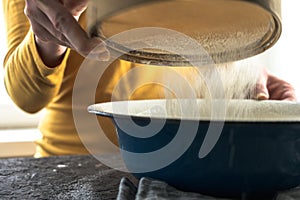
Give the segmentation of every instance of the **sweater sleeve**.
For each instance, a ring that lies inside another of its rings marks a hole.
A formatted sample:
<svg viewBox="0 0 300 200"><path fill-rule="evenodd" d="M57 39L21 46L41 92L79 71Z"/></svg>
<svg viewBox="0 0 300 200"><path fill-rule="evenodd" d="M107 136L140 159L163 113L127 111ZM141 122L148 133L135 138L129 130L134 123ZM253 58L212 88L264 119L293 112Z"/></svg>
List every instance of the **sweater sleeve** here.
<svg viewBox="0 0 300 200"><path fill-rule="evenodd" d="M4 17L6 25L7 41L8 50L4 61L5 75L4 80L6 89L11 98L15 103L19 107L23 110L30 113L34 113L42 109L49 104L59 91L62 81L67 60L70 50L68 49L61 64L53 68L50 68L45 65L41 59L37 50L34 38L34 34L30 28L29 22L24 13L25 0L3 0Z"/></svg>

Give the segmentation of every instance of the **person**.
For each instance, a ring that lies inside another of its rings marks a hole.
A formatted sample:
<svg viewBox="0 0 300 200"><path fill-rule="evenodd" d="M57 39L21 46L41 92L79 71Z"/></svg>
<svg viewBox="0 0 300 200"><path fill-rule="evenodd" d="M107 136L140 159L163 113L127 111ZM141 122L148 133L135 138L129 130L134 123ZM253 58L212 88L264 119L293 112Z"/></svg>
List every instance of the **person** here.
<svg viewBox="0 0 300 200"><path fill-rule="evenodd" d="M76 130L72 113L72 95L75 78L79 68L87 54L100 61L109 60L109 53L103 41L98 38L90 38L85 31L87 0L3 0L4 16L6 25L8 50L4 60L5 76L5 85L8 93L17 106L29 113L35 113L45 108L45 114L40 123L39 128L43 137L36 141L37 147L35 157L74 154L85 154L89 153L82 143ZM296 100L293 87L288 83L265 71L258 84L260 99ZM135 67L133 63L121 60L116 60L106 69L100 81L96 96L98 102L110 101L113 88L124 73ZM135 90L131 97L133 99L150 99L163 97L161 85L146 85ZM109 139L117 143L117 139L112 124L106 119L102 119ZM147 77L157 77L159 68L148 68ZM97 46L97 50L92 55L88 54ZM136 79L140 79L144 76L137 76Z"/></svg>

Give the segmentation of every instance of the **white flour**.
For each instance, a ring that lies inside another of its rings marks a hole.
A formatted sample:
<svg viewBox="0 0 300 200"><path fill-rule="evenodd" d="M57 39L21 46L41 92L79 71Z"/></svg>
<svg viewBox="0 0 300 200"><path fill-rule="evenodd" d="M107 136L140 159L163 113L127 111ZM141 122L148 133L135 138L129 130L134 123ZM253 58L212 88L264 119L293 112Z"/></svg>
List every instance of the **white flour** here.
<svg viewBox="0 0 300 200"><path fill-rule="evenodd" d="M222 105L217 103L217 105L221 115L223 110L228 114L230 118L239 118L247 117L249 108L243 104L236 104L236 106L228 108L226 107L229 101L233 99L245 100L246 99L252 99L256 97L256 84L262 69L261 67L252 65L245 62L241 62L237 63L229 63L212 67L201 67L171 68L183 78L180 80L176 79L174 73L169 73L165 74L166 83L166 88L168 88L165 93L167 99L166 107L167 113L170 113L175 116L180 116L183 114L189 117L199 116L200 113L205 113L206 116L210 114L212 106L217 106L211 104L212 101L217 100L221 100ZM173 101L174 98L181 99L194 99L199 98L205 100L201 104L201 109L198 104L197 104L192 101ZM220 117L217 113L216 116L211 116L218 118ZM172 95L169 91L173 91ZM180 104L183 106L181 109Z"/></svg>

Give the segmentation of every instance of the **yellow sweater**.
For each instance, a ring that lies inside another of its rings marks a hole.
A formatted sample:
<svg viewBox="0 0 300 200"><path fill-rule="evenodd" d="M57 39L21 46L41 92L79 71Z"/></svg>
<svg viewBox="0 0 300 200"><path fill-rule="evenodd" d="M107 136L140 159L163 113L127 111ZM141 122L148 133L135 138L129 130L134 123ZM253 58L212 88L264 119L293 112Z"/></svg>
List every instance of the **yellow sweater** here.
<svg viewBox="0 0 300 200"><path fill-rule="evenodd" d="M82 143L77 133L74 123L72 112L72 91L76 74L81 64L84 59L74 51L69 49L67 51L65 57L60 65L54 68L50 68L45 65L39 56L34 40L34 36L29 23L24 13L25 0L3 0L3 4L6 26L8 51L4 61L5 73L5 85L8 93L16 104L23 110L30 113L35 113L45 108L45 115L39 124L39 128L43 136L40 140L36 141L37 147L36 157L42 156L72 154L84 154L88 152ZM106 70L100 81L96 96L96 102L101 102L110 101L113 88L123 74L134 67L131 63L123 61L117 60ZM161 98L163 93L161 86L157 84L140 86L130 97L132 99L140 99ZM99 118L100 122L107 136L116 144L117 138L111 122L107 119ZM146 70L142 74L135 76L137 82L141 79L154 77L154 79L159 77L158 67L154 67L143 66ZM85 22L84 15L79 22L83 27ZM123 87L130 89L130 85Z"/></svg>

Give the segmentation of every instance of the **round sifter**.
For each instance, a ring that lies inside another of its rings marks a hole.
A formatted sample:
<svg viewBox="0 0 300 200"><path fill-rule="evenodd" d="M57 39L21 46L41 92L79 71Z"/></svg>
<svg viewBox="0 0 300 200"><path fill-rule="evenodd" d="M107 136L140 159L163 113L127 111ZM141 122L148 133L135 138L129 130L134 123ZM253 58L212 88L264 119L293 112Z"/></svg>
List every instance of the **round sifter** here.
<svg viewBox="0 0 300 200"><path fill-rule="evenodd" d="M175 66L188 65L190 61L198 61L206 58L208 54L215 63L222 63L239 60L256 55L273 46L279 38L281 33L280 4L280 0L121 0L90 0L90 4L88 10L88 30L90 35L100 37L105 40L110 49L117 52L122 55L120 58L131 62L140 63L145 63L153 65L162 65ZM191 51L189 43L182 39L168 41L168 33L163 37L155 32L145 35L138 31L133 32L137 34L127 34L126 37L113 37L127 31L141 29L151 27L156 27L174 31L185 35L198 43L204 49L207 54L202 56L202 52ZM157 43L166 43L166 46L176 46L180 47L176 53L157 48Z"/></svg>

